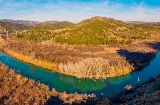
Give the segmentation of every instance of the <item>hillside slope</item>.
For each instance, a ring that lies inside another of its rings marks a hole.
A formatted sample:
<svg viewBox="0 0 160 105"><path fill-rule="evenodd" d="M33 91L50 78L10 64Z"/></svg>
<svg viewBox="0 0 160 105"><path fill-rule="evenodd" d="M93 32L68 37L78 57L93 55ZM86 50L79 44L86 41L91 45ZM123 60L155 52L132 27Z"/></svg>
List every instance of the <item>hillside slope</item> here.
<svg viewBox="0 0 160 105"><path fill-rule="evenodd" d="M0 27L0 31L2 31L4 29L1 25Z"/></svg>
<svg viewBox="0 0 160 105"><path fill-rule="evenodd" d="M47 23L39 24L29 28L27 32L22 32L17 35L17 38L22 38L32 41L38 42L50 40L54 38L56 34L54 31L53 33L53 31L61 29L68 27L70 27L74 25L75 24L65 21L64 22L52 23Z"/></svg>
<svg viewBox="0 0 160 105"><path fill-rule="evenodd" d="M19 20L5 19L0 19L0 21L5 22L14 23L18 24L22 24L30 27L31 26L33 26L40 23L41 22L36 21L24 20Z"/></svg>
<svg viewBox="0 0 160 105"><path fill-rule="evenodd" d="M28 26L21 24L16 23L6 22L0 21L0 26L10 31L15 31L16 30L20 31L28 28Z"/></svg>
<svg viewBox="0 0 160 105"><path fill-rule="evenodd" d="M130 44L134 41L156 39L160 37L160 29L158 25L140 24L131 24L121 21L110 18L102 17L97 16L90 19L85 20L75 25L69 22L60 22L52 24L39 24L35 26L30 28L27 32L27 34L21 33L21 35L17 37L40 42L43 41L51 40L52 38L52 42L56 43L60 43L62 44L67 43L72 45L75 44L80 45L78 44L93 45L97 45L116 44Z"/></svg>
<svg viewBox="0 0 160 105"><path fill-rule="evenodd" d="M75 25L73 23L66 21L61 22L49 23L43 23L36 25L30 28L32 29L36 29L47 30L51 30L60 29L72 26Z"/></svg>
<svg viewBox="0 0 160 105"><path fill-rule="evenodd" d="M4 29L1 25L0 28L0 34L4 33L5 29L5 27Z"/></svg>
<svg viewBox="0 0 160 105"><path fill-rule="evenodd" d="M74 27L69 29L70 30L65 30L59 33L58 34L55 41L62 44L64 43L73 44L96 44L94 45L101 44L118 44L116 43L128 44L132 43L132 41L136 40L140 40L151 39L152 36L160 35L160 30L158 27L150 25L142 24L135 24L137 25L132 24L128 24L121 21L115 20L111 18L99 17L93 17L93 18L85 20L81 22Z"/></svg>

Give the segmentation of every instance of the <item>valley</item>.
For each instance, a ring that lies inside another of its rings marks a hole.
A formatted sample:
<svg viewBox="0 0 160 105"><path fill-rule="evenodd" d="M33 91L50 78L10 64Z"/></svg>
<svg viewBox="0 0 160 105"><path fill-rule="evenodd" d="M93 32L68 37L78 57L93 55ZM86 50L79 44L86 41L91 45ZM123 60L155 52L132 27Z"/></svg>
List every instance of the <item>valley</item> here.
<svg viewBox="0 0 160 105"><path fill-rule="evenodd" d="M127 23L122 21L111 18L97 16L89 19L84 20L76 24L71 23L66 21L60 22L48 22L36 24L32 26L27 26L23 24L12 23L8 22L2 22L0 29L1 38L0 43L0 49L5 53L19 61L42 68L45 72L54 73L58 73L64 75L60 78L67 77L73 77L72 81L77 79L80 81L84 79L88 80L92 85L96 95L98 96L98 88L102 92L103 88L110 90L111 88L105 84L109 83L113 84L114 89L117 87L121 88L120 91L114 92L110 95L117 94L117 97L121 96L121 94L118 95L119 92L123 92L124 88L114 84L114 79L124 77L132 77L137 78L137 75L142 75L143 71L151 71L145 68L150 65L151 62L155 60L157 55L160 48L160 28L159 24L150 24L146 23L140 24ZM110 96L107 100L111 102L122 102L122 100L117 99ZM67 101L66 97L62 100L67 103L74 103L77 99ZM127 83L135 81L128 78L125 80L123 85L127 85ZM92 98L88 100L90 101L93 99L95 103L99 101L104 101L99 98ZM145 74L148 76L140 85L145 82L149 81L148 79L150 75ZM80 96L81 97L77 102L80 103L85 98ZM131 100L131 98L126 98L125 102ZM85 93L89 92L88 88L86 87ZM94 85L97 81L97 87L94 88ZM1 66L7 70L6 67L1 64ZM138 88L133 84L132 82L133 88ZM98 87L98 83L102 85L102 87ZM156 79L157 74L152 77ZM124 79L117 79L117 82ZM45 103L48 97L42 102ZM48 87L46 91L50 91ZM111 77L111 82L108 81ZM69 79L67 83L70 83ZM80 93L83 93L80 89ZM125 93L126 96L129 93ZM62 95L56 95L59 97ZM75 83L71 84L74 86ZM29 74L30 76L34 74ZM158 88L154 90L155 92ZM87 99L84 100L87 102ZM12 37L8 36L12 35ZM47 80L48 82L51 80ZM13 30L9 31L6 30Z"/></svg>

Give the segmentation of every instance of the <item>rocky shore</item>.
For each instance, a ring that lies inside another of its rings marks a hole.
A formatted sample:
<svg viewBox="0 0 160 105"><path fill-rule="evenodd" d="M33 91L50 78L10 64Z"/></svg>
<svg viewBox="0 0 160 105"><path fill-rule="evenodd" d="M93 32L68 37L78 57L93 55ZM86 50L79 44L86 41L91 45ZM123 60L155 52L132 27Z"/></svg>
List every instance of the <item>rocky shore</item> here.
<svg viewBox="0 0 160 105"><path fill-rule="evenodd" d="M110 101L114 104L120 104L135 105L133 104L138 105L143 105L141 104L150 105L159 105L160 103L160 75L155 78L157 79L152 79L149 81L145 83L143 83L143 84L132 89L125 92L120 93L111 97L110 96Z"/></svg>

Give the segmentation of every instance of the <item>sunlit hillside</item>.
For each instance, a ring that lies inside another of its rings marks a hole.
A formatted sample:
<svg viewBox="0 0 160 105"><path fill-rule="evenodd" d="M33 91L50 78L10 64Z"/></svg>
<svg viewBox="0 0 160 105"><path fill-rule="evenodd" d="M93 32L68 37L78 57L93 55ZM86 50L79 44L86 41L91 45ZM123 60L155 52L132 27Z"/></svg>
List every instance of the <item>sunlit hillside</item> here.
<svg viewBox="0 0 160 105"><path fill-rule="evenodd" d="M50 23L43 23L36 25L30 28L33 29L38 30L36 29L43 30L53 30L60 29L72 26L75 25L73 23L66 21L62 21L64 22Z"/></svg>
<svg viewBox="0 0 160 105"><path fill-rule="evenodd" d="M61 43L61 44L66 43L73 45L74 44L78 44L76 45L82 44L91 45L89 44L96 45L116 44L130 44L134 41L145 40L155 39L159 38L160 34L160 30L158 26L157 25L141 24L131 24L121 21L110 18L102 17L97 16L90 19L85 20L75 25L69 22L62 22L51 24L40 24L35 26L31 28L25 33L21 33L16 37L20 38L24 38L30 40L41 42L42 41L52 40L52 42ZM56 29L62 29L60 30L56 31L58 30Z"/></svg>
<svg viewBox="0 0 160 105"><path fill-rule="evenodd" d="M0 26L8 30L9 31L19 31L24 30L30 28L28 26L21 24L16 23L6 22L0 21Z"/></svg>
<svg viewBox="0 0 160 105"><path fill-rule="evenodd" d="M39 24L32 27L26 31L24 31L20 33L18 33L17 38L22 38L32 41L39 42L53 39L55 37L56 33L54 32L53 31L61 29L68 27L70 27L74 25L75 24L65 21L64 22L52 23L47 23L47 24L45 23Z"/></svg>
<svg viewBox="0 0 160 105"><path fill-rule="evenodd" d="M85 20L76 25L75 27L70 29L71 30L65 30L59 33L58 34L55 39L57 40L55 41L60 43L77 44L104 44L102 45L109 44L115 44L119 43L126 44L131 44L133 41L138 40L150 39L156 35L160 35L160 30L158 27L144 24L129 24L122 22L124 21L119 21L111 18L99 17L93 17L93 18Z"/></svg>

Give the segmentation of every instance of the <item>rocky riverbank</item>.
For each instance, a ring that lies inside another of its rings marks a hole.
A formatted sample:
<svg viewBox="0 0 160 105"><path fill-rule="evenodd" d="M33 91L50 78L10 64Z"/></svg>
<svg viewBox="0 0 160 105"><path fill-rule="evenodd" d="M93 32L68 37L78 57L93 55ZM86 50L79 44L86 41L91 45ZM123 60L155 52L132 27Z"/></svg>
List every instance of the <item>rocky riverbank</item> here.
<svg viewBox="0 0 160 105"><path fill-rule="evenodd" d="M117 104L122 104L126 103L128 105L128 104L130 105L134 104L133 105L135 104L136 105L148 104L151 105L155 104L153 105L159 105L160 101L160 75L155 79L151 79L151 80L147 82L142 84L143 85L138 86L133 89L121 93L111 97L110 100L112 103Z"/></svg>

